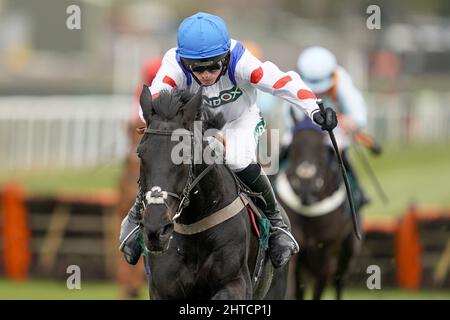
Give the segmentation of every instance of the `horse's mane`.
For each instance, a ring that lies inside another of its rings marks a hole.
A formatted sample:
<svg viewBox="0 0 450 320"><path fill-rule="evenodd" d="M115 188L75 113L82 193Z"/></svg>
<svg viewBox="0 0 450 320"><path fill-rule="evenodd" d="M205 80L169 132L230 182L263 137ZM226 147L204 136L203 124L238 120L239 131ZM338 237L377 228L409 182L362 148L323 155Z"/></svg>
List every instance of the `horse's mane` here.
<svg viewBox="0 0 450 320"><path fill-rule="evenodd" d="M186 90L181 90L175 89L171 91L166 90L162 90L159 95L156 99L152 101L152 107L155 113L160 116L162 120L170 120L174 118L185 104L192 98L193 94L192 94Z"/></svg>
<svg viewBox="0 0 450 320"><path fill-rule="evenodd" d="M205 106L203 106L201 112L202 114L201 118L203 122L203 129L204 131L210 129L220 129L224 126L226 122L224 118L223 113L219 112L220 113L215 114L211 111L209 107Z"/></svg>

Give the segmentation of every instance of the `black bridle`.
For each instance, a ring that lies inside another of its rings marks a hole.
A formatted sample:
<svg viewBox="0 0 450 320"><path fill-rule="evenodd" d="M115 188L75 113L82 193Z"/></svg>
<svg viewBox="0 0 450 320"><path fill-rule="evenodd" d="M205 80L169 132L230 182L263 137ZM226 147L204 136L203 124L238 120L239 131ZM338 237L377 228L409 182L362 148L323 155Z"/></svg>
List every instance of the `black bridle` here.
<svg viewBox="0 0 450 320"><path fill-rule="evenodd" d="M145 190L145 196L143 200L143 207L146 208L146 201L148 205L153 204L164 204L172 214L172 211L165 200L170 196L175 198L180 202L176 211L172 216L170 220L174 221L179 218L183 210L189 205L190 201L189 197L192 190L205 176L208 173L213 169L216 163L215 162L209 165L197 176L195 176L194 167L194 134L190 131L188 131L183 134L189 134L191 141L191 161L189 165L189 174L181 195L168 191L164 191L159 187L155 186L149 191ZM171 136L175 131L152 129L147 127L143 134L150 134ZM177 133L177 135L181 135L184 133Z"/></svg>

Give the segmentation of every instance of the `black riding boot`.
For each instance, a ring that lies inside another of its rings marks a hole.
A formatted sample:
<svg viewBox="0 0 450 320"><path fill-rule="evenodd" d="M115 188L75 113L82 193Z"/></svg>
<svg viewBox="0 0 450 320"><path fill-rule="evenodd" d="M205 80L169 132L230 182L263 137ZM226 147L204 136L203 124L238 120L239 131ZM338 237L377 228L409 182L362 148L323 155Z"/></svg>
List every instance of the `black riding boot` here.
<svg viewBox="0 0 450 320"><path fill-rule="evenodd" d="M121 224L120 236L119 237L120 245L119 249L123 252L125 259L129 264L135 265L138 261L140 257L142 250L138 238L140 230L139 229L139 222L140 222L143 209L143 197L141 192L139 191L134 204L129 211L127 216L123 220Z"/></svg>
<svg viewBox="0 0 450 320"><path fill-rule="evenodd" d="M238 176L253 192L260 193L265 200L266 204L259 205L269 220L271 225L271 234L269 240L269 254L273 264L277 268L282 266L288 262L291 256L299 251L299 247L296 241L290 232L288 227L283 220L281 214L276 198L269 180L261 167L257 164L250 164L247 168L237 173Z"/></svg>

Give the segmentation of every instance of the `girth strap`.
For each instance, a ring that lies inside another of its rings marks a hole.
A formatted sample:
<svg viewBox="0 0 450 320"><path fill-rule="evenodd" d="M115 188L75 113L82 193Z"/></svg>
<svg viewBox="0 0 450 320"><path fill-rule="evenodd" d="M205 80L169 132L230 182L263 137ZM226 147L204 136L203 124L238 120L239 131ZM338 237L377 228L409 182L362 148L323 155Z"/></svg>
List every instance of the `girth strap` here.
<svg viewBox="0 0 450 320"><path fill-rule="evenodd" d="M237 196L234 201L225 207L196 222L192 224L187 225L174 222L174 231L180 234L186 235L190 235L202 232L211 228L235 216L246 206L248 202L246 198L239 196Z"/></svg>

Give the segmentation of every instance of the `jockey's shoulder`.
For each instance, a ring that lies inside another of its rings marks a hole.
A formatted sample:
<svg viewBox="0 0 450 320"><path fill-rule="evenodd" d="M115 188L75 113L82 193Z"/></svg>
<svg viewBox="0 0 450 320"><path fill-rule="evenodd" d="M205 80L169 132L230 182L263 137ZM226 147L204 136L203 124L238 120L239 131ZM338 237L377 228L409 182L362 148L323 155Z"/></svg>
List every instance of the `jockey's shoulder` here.
<svg viewBox="0 0 450 320"><path fill-rule="evenodd" d="M164 54L164 59L171 59L176 60L176 49L178 48L174 47L166 51L165 56Z"/></svg>

